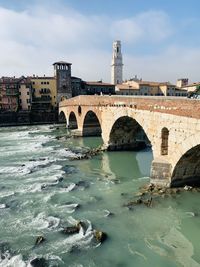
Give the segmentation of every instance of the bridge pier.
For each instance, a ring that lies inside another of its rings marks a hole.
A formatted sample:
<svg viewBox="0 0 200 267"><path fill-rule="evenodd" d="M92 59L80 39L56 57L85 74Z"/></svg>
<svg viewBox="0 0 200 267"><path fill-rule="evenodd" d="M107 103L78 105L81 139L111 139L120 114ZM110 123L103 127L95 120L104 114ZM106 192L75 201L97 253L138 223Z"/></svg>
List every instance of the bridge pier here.
<svg viewBox="0 0 200 267"><path fill-rule="evenodd" d="M151 172L150 176L151 180L152 183L161 185L165 186L169 186L171 178L172 173L172 165L168 162L162 159L157 158L152 161L151 168Z"/></svg>
<svg viewBox="0 0 200 267"><path fill-rule="evenodd" d="M71 132L72 136L79 137L83 137L83 131L78 129L71 129Z"/></svg>

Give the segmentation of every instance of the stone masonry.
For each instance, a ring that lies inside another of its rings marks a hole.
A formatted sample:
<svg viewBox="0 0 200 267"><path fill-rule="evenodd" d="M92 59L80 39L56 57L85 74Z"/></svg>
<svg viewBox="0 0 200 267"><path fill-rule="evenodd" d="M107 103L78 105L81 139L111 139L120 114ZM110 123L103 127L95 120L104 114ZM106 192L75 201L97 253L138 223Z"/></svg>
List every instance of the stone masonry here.
<svg viewBox="0 0 200 267"><path fill-rule="evenodd" d="M109 146L111 132L114 124L119 118L124 117L133 118L143 129L152 145L153 159L151 170L151 178L154 183L170 184L173 178L179 180L183 178L184 172L180 172L181 164L180 160L183 159L184 164L187 164L187 158L183 158L190 150L199 151L200 139L200 101L182 98L150 97L97 96L79 96L74 98L60 102L59 111L65 114L67 125L69 125L69 117L72 112L75 114L79 134L83 134L84 120L88 112L90 111L94 113L98 119L101 128L104 145L105 148ZM161 133L163 128L167 128L169 132L168 143L168 151L167 155L162 155L161 150L161 142L162 144ZM200 167L195 164L195 171L190 171L191 174L195 172L196 177L200 179ZM196 160L195 159L194 155L190 159ZM179 172L177 172L176 166L178 166ZM181 177L177 174L181 173Z"/></svg>

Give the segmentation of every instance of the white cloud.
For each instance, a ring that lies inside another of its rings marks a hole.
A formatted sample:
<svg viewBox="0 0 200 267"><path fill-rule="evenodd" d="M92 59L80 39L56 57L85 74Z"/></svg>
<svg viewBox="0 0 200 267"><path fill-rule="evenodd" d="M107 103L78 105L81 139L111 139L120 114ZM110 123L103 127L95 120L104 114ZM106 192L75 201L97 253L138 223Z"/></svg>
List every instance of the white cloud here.
<svg viewBox="0 0 200 267"><path fill-rule="evenodd" d="M145 40L153 42L161 41L165 39L170 36L171 33L172 35L172 27L171 27L169 18L166 13L159 11L148 11L131 18L127 18L117 21L116 20L113 24L112 31L112 35L115 36L117 35L120 40L120 37L123 41L132 43L137 42L142 40L145 41Z"/></svg>
<svg viewBox="0 0 200 267"><path fill-rule="evenodd" d="M59 5L52 7L41 5L32 6L23 11L15 11L0 7L0 76L5 75L30 75L34 74L41 75L53 75L52 63L58 60L64 60L72 63L72 74L87 80L93 80L102 79L110 82L110 68L112 43L114 39L118 39L122 40L122 47L125 43L133 47L133 54L135 45L154 43L163 44L173 33L169 17L164 12L158 11L152 11L144 12L130 18L118 19L100 15L86 16L74 10ZM197 68L200 57L200 51L196 50L180 49L178 46L165 50L162 55L134 56L123 50L125 68L124 75L127 79L134 74L138 74L149 79L168 80L173 79L178 76L188 76L185 74L193 72L193 78L198 77Z"/></svg>
<svg viewBox="0 0 200 267"><path fill-rule="evenodd" d="M154 55L148 56L143 56L139 57L130 55L126 55L125 59L126 63L125 69L124 78L128 79L136 75L137 75L144 80L169 81L173 82L175 83L178 78L189 78L191 82L200 81L198 65L200 61L200 48L196 49L192 49L185 47L172 45L161 54Z"/></svg>

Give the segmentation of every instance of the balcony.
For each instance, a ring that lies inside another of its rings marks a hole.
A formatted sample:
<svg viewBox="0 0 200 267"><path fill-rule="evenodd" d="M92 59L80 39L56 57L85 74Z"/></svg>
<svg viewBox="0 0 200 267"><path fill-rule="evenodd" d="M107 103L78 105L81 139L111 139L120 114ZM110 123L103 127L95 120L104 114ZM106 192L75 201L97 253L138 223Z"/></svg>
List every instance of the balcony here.
<svg viewBox="0 0 200 267"><path fill-rule="evenodd" d="M18 96L19 95L19 91L16 89L6 89L6 96Z"/></svg>
<svg viewBox="0 0 200 267"><path fill-rule="evenodd" d="M52 96L46 95L48 96L34 97L33 96L32 103L51 103L52 98L50 97Z"/></svg>
<svg viewBox="0 0 200 267"><path fill-rule="evenodd" d="M39 93L42 94L50 94L51 93L50 89L46 88L44 88L40 90Z"/></svg>

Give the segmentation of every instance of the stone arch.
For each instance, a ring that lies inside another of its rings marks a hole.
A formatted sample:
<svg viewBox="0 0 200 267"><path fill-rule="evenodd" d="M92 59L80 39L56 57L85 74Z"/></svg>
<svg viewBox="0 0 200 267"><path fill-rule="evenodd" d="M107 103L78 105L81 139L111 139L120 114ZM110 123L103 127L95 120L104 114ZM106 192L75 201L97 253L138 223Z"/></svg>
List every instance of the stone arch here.
<svg viewBox="0 0 200 267"><path fill-rule="evenodd" d="M95 112L91 110L89 110L85 115L83 122L83 136L101 136L102 132L101 125L99 120Z"/></svg>
<svg viewBox="0 0 200 267"><path fill-rule="evenodd" d="M66 115L65 115L64 111L60 111L59 116L58 114L58 119L59 123L67 123Z"/></svg>
<svg viewBox="0 0 200 267"><path fill-rule="evenodd" d="M169 131L165 126L163 129L162 127L161 134L161 155L168 155L168 145L169 135Z"/></svg>
<svg viewBox="0 0 200 267"><path fill-rule="evenodd" d="M78 129L78 125L76 116L74 112L72 111L71 111L69 116L68 127L71 129Z"/></svg>
<svg viewBox="0 0 200 267"><path fill-rule="evenodd" d="M171 186L174 187L189 185L190 186L200 186L200 144L196 145L191 148L185 153L184 153L175 166L175 167L172 174L171 182Z"/></svg>
<svg viewBox="0 0 200 267"><path fill-rule="evenodd" d="M116 120L112 126L109 137L108 148L108 150L140 150L146 148L147 145L151 146L151 143L148 138L142 126L133 118L129 116L121 116Z"/></svg>
<svg viewBox="0 0 200 267"><path fill-rule="evenodd" d="M188 137L187 137L179 143L177 144L176 148L172 154L173 155L170 155L172 167L172 173L176 165L182 156L188 151L192 148L200 144L199 142L200 138L200 132L196 132L198 133L191 135Z"/></svg>

